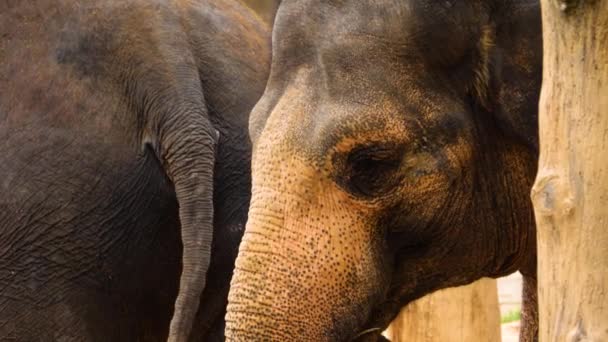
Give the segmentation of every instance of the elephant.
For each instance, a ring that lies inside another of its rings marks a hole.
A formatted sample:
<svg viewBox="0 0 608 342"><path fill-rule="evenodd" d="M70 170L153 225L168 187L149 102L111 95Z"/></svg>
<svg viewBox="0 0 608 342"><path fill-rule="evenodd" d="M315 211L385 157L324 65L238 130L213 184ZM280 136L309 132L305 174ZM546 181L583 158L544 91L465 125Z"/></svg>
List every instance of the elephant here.
<svg viewBox="0 0 608 342"><path fill-rule="evenodd" d="M536 258L536 226L529 195L537 168L538 150L537 106L542 78L542 35L539 3L531 0L446 0L283 0L274 21L271 69L266 89L250 115L249 130L253 145L252 168L252 195L245 232L240 245L230 289L226 319L227 341L376 341L405 304L439 289L463 285L484 277L500 277L519 270L524 276L523 342L537 339Z"/></svg>
<svg viewBox="0 0 608 342"><path fill-rule="evenodd" d="M248 135L248 115L264 90L270 66L270 29L253 11L237 0L112 0L102 1L48 0L6 1L0 7L0 341L223 341L224 317L230 279L249 208L251 144Z"/></svg>

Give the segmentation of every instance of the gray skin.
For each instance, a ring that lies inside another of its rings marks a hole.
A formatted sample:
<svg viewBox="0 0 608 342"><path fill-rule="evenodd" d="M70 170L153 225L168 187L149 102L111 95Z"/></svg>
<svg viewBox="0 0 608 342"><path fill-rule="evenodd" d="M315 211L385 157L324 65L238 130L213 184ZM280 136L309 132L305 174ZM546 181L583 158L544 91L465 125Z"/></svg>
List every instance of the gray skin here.
<svg viewBox="0 0 608 342"><path fill-rule="evenodd" d="M463 1L397 0L284 0L274 21L272 66L267 88L250 116L250 132L254 145L252 164L252 197L246 230L239 251L229 296L226 336L229 341L317 341L382 340L380 334L404 305L434 290L471 283L481 277L500 277L520 269L525 278L522 342L537 339L535 222L529 194L535 174L538 155L537 105L542 75L542 41L539 3L535 1L479 0Z"/></svg>
<svg viewBox="0 0 608 342"><path fill-rule="evenodd" d="M249 206L251 149L247 130L248 114L263 91L270 63L270 29L249 9L236 0L180 1L109 0L105 1L33 0L0 2L0 224L0 341L165 341L186 341L193 325L191 340L223 340L223 324L229 281Z"/></svg>

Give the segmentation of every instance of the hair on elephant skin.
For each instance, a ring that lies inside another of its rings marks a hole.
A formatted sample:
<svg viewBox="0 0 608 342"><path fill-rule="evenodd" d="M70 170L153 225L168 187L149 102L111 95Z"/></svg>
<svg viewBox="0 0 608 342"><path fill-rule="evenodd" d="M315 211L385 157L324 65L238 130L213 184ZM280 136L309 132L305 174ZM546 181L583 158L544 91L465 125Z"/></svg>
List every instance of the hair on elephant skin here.
<svg viewBox="0 0 608 342"><path fill-rule="evenodd" d="M407 303L438 289L470 283L481 277L498 277L520 270L525 278L523 342L537 339L535 222L529 194L535 175L538 155L537 106L542 75L542 41L540 11L538 1L475 0L471 1L387 0L283 0L274 21L271 71L266 90L250 116L250 132L253 143L252 170L252 196L247 225L239 250L229 296L226 336L229 341L381 341L380 333Z"/></svg>
<svg viewBox="0 0 608 342"><path fill-rule="evenodd" d="M251 149L247 129L249 112L263 92L270 64L270 30L253 12L238 1L224 0L154 1L134 0L84 1L62 0L2 1L0 10L0 340L33 341L162 341L223 340L224 316L230 278L246 219L250 196L250 167Z"/></svg>

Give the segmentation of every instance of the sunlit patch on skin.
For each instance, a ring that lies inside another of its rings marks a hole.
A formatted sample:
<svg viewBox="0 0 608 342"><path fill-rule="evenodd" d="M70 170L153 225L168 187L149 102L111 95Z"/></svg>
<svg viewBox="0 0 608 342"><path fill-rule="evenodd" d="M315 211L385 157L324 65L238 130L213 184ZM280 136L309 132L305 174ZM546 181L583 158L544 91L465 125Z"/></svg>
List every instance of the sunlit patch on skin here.
<svg viewBox="0 0 608 342"><path fill-rule="evenodd" d="M279 274L266 274L265 287L254 291L258 300L278 309L279 304L290 313L290 323L297 326L300 322L304 323L307 317L325 317L330 320L341 315L365 315L351 311L350 302L363 300L381 288L374 289L375 279L383 278L377 274L369 273L369 269L378 269L374 254L375 247L373 226L367 224L370 214L370 207L353 206L350 198L337 190L335 185L322 177L311 177L297 178L297 182L288 186L280 185L276 182L289 181L287 177L275 178L273 183L265 183L254 182L250 217L240 251L257 255L252 258L237 261L237 270L247 270L245 276L258 278L264 272L259 268L269 262L279 266L286 258L300 267L278 268ZM279 154L265 154L263 165L279 173L290 172L300 174L319 175L310 166L300 160ZM284 291L284 281L279 275L287 271L291 276L301 280L302 287ZM242 291L237 284L233 289L233 298L252 296L252 287ZM275 249L261 238L269 236L281 249ZM325 312L321 307L330 302L335 309L332 313ZM325 328L319 327L319 331L309 331L310 335L323 336ZM315 279L315 287L306 285L311 279ZM314 305L300 306L302 300ZM237 313L227 319L235 319L241 315ZM285 321L274 323L279 325L289 323ZM234 309L238 312L238 307L235 303Z"/></svg>

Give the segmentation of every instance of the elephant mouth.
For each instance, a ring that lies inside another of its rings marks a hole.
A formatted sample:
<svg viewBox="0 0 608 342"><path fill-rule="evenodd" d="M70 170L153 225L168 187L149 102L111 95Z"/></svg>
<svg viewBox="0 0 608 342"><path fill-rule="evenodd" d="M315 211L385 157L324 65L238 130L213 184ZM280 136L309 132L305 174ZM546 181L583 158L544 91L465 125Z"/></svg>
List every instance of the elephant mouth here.
<svg viewBox="0 0 608 342"><path fill-rule="evenodd" d="M369 328L362 331L355 335L351 340L351 342L354 342L370 334L378 333L382 331L382 328L378 327L372 327L374 328Z"/></svg>

